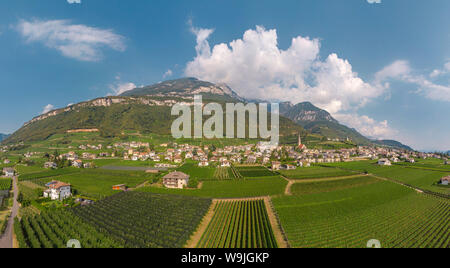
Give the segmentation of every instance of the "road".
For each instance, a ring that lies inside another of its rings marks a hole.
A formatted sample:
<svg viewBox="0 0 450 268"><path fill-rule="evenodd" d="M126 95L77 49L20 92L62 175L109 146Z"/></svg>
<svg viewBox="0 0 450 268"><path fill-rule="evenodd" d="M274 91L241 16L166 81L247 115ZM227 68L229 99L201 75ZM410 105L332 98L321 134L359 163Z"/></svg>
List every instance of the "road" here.
<svg viewBox="0 0 450 268"><path fill-rule="evenodd" d="M17 215L18 210L19 206L17 201L18 191L17 181L17 177L13 177L13 184L14 200L12 209L12 213L8 223L7 227L3 236L1 236L0 241L0 248L13 248L13 233L14 219Z"/></svg>

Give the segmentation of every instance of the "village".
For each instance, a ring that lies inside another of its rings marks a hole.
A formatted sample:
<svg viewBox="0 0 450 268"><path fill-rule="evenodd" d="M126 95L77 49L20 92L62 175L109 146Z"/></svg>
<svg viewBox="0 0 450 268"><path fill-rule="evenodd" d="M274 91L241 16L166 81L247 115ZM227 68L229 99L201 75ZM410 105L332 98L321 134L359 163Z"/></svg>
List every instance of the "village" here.
<svg viewBox="0 0 450 268"><path fill-rule="evenodd" d="M172 143L158 144L156 151L153 145L147 142L118 142L107 145L99 144L95 145L89 144L83 144L64 153L45 154L46 160L43 166L46 169L56 169L68 166L85 169L96 168L95 161L101 159L121 160L133 166L133 162L148 163L147 173L156 173L160 170L173 170L162 178L163 185L168 188L175 188L184 189L189 183L189 175L175 170L177 168L187 161L195 162L198 167L207 167L226 168L235 165L261 165L273 171L284 170L292 170L309 167L326 163L333 163L369 160L377 161L379 166L390 166L394 163L404 162L413 163L418 159L425 159L430 158L441 159L445 165L449 165L450 161L439 154L416 152L385 147L367 146L360 146L349 149L326 150L320 149L309 149L304 143L299 135L297 145L272 145L266 142L260 142L253 144L226 146L219 148L211 145L200 146L196 145ZM43 196L55 200L62 200L71 196L70 184L58 181L53 181L45 185L48 189L43 192ZM7 177L15 177L15 169L11 167L4 167L3 174ZM38 152L28 152L22 155L26 159L38 156ZM112 186L114 190L126 190L127 186L122 184ZM443 178L441 184L448 185L449 178ZM10 164L10 159L2 159L3 164ZM6 151L9 147L5 146L0 149Z"/></svg>

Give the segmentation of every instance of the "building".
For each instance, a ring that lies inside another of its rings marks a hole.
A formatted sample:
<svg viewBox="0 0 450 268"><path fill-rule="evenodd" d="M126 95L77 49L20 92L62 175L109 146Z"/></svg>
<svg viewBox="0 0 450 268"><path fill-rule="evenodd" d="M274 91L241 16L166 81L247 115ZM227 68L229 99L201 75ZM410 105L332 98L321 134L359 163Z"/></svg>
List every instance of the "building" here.
<svg viewBox="0 0 450 268"><path fill-rule="evenodd" d="M209 166L209 162L207 161L203 161L199 162L198 166L201 167L205 167Z"/></svg>
<svg viewBox="0 0 450 268"><path fill-rule="evenodd" d="M384 159L379 159L378 161L378 165L385 166L390 166L392 165L391 161L388 160L388 159L382 158Z"/></svg>
<svg viewBox="0 0 450 268"><path fill-rule="evenodd" d="M190 176L182 172L178 172L176 171L170 173L163 177L163 183L165 187L170 188L175 188L182 189L188 185L189 180Z"/></svg>
<svg viewBox="0 0 450 268"><path fill-rule="evenodd" d="M44 168L51 169L55 169L57 168L57 164L53 162L47 162L44 164Z"/></svg>
<svg viewBox="0 0 450 268"><path fill-rule="evenodd" d="M8 159L6 159L2 162L5 164L10 164L10 160Z"/></svg>
<svg viewBox="0 0 450 268"><path fill-rule="evenodd" d="M4 173L6 177L14 177L15 173L15 172L14 168L8 167L4 168L3 169L3 173Z"/></svg>
<svg viewBox="0 0 450 268"><path fill-rule="evenodd" d="M45 185L49 188L48 189L44 191L43 196L47 198L51 198L53 200L57 200L61 201L71 196L71 185L58 181L53 181Z"/></svg>
<svg viewBox="0 0 450 268"><path fill-rule="evenodd" d="M281 166L281 163L276 161L273 161L272 164L272 170L280 170Z"/></svg>
<svg viewBox="0 0 450 268"><path fill-rule="evenodd" d="M112 189L116 191L125 191L127 190L127 186L124 184L119 184L121 185L116 185L112 186Z"/></svg>
<svg viewBox="0 0 450 268"><path fill-rule="evenodd" d="M72 162L72 166L77 168L81 168L83 165L82 161L80 160L75 160Z"/></svg>
<svg viewBox="0 0 450 268"><path fill-rule="evenodd" d="M444 185L449 185L450 180L450 176L446 176L445 178L444 176L441 180L441 184Z"/></svg>

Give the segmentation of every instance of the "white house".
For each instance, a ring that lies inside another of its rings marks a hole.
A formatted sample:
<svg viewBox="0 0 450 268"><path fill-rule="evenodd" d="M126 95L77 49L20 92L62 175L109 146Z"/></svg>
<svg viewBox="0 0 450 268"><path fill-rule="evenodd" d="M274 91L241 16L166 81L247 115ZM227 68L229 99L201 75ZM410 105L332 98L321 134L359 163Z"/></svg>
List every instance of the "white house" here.
<svg viewBox="0 0 450 268"><path fill-rule="evenodd" d="M384 159L379 159L378 161L378 165L385 166L390 166L392 165L391 161L388 160L388 159L382 158Z"/></svg>
<svg viewBox="0 0 450 268"><path fill-rule="evenodd" d="M176 171L170 173L163 177L163 183L165 187L170 188L175 188L182 189L188 185L189 180L190 176L182 172L178 172Z"/></svg>
<svg viewBox="0 0 450 268"><path fill-rule="evenodd" d="M53 162L47 162L44 164L44 168L51 169L55 169L57 168L57 164Z"/></svg>
<svg viewBox="0 0 450 268"><path fill-rule="evenodd" d="M205 167L209 166L209 162L207 161L203 161L199 162L198 166L201 167Z"/></svg>
<svg viewBox="0 0 450 268"><path fill-rule="evenodd" d="M15 171L14 169L10 167L5 167L7 168L3 168L3 173L4 173L6 177L13 177L15 175Z"/></svg>
<svg viewBox="0 0 450 268"><path fill-rule="evenodd" d="M449 185L450 177L450 176L445 176L447 177L443 177L441 180L441 184L444 185Z"/></svg>
<svg viewBox="0 0 450 268"><path fill-rule="evenodd" d="M71 196L71 185L58 181L53 181L45 185L49 188L48 189L44 191L43 195L47 198L51 198L53 200L59 200L61 201Z"/></svg>

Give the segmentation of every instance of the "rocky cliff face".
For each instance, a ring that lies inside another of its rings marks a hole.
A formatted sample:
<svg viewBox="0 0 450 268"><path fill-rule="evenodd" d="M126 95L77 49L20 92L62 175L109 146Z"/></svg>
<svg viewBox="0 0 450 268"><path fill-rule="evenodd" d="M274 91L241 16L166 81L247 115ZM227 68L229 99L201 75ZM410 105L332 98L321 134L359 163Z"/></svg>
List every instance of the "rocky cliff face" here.
<svg viewBox="0 0 450 268"><path fill-rule="evenodd" d="M285 102L280 104L280 114L300 124L305 124L311 122L328 121L326 122L338 123L338 121L333 118L327 111L320 109L309 102L305 102L294 105L289 102Z"/></svg>

